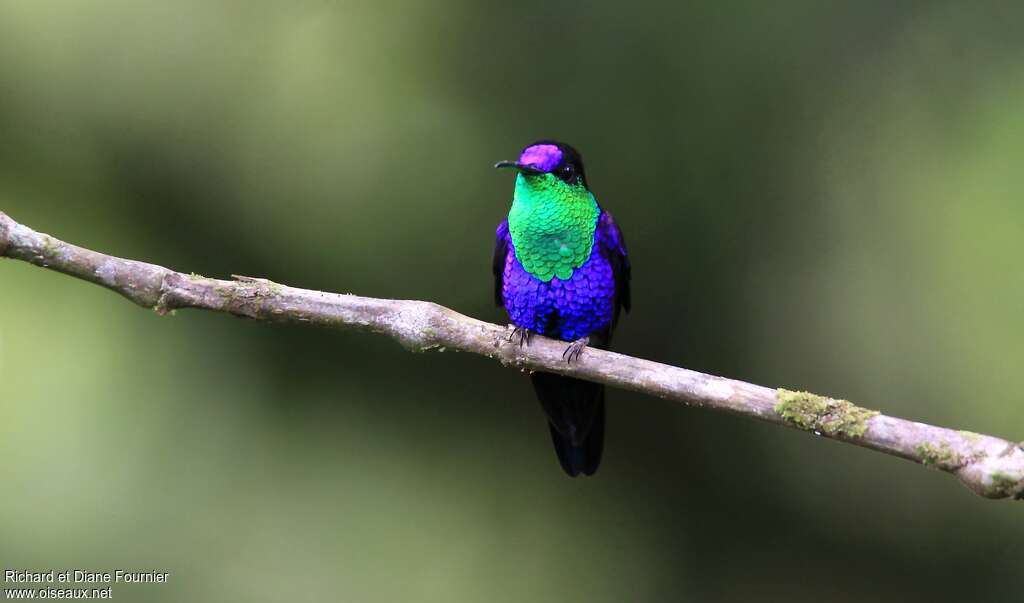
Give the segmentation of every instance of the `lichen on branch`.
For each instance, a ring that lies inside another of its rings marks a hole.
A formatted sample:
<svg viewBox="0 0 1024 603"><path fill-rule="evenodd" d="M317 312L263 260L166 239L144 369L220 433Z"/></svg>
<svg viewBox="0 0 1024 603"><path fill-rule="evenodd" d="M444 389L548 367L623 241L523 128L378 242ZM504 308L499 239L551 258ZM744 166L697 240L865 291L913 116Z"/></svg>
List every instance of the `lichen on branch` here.
<svg viewBox="0 0 1024 603"><path fill-rule="evenodd" d="M775 405L775 410L785 421L802 430L838 437L858 438L863 436L867 429L867 421L880 412L862 408L846 400L835 399L800 391L792 391L780 388L776 391L779 402Z"/></svg>
<svg viewBox="0 0 1024 603"><path fill-rule="evenodd" d="M153 264L121 258L82 248L30 229L0 212L0 255L73 276L117 292L137 304L165 315L178 308L195 308L270 322L292 323L384 334L411 350L452 349L482 355L512 367L556 373L792 428L910 460L951 473L970 489L987 498L1024 498L1024 447L1016 442L966 431L959 431L888 416L843 400L804 392L770 388L589 347L572 365L563 360L564 343L535 335L527 348L509 341L508 328L467 317L443 306L427 301L380 299L294 288L261 278L241 277L225 280L179 272Z"/></svg>

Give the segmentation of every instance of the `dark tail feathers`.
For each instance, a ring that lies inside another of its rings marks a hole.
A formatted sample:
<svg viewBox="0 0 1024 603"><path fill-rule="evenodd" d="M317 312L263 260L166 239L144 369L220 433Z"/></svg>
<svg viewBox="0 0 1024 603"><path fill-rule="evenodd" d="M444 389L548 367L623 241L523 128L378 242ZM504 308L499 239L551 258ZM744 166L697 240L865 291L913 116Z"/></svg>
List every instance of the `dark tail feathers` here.
<svg viewBox="0 0 1024 603"><path fill-rule="evenodd" d="M605 389L603 385L547 373L536 372L530 375L535 391L548 418L552 440L563 470L573 478L580 474L591 475L597 470L602 456L605 414L604 395Z"/></svg>

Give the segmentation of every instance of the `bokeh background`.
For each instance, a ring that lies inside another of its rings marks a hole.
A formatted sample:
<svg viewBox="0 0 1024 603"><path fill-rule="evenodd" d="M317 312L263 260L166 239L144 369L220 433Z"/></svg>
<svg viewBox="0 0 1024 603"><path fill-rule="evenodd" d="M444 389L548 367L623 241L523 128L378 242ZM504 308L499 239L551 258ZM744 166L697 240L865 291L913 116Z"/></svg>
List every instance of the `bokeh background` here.
<svg viewBox="0 0 1024 603"><path fill-rule="evenodd" d="M563 138L583 150L592 188L625 229L634 264L634 312L622 322L617 350L716 374L846 397L894 415L1013 438L1024 438L1024 282L1019 265L1024 249L1024 45L1019 4L1007 2L474 2L198 2L5 0L0 3L0 210L38 230L99 250L213 276L258 275L296 286L377 296L433 300L479 318L502 320L490 301L493 228L507 210L513 182L490 167L538 137ZM1024 505L980 500L947 476L896 459L787 430L621 391L611 392L605 462L595 479L569 480L558 468L541 413L525 377L480 357L454 353L413 355L381 337L259 324L189 310L161 319L100 288L18 262L2 261L0 273L0 565L6 568L155 569L172 573L168 585L114 588L115 599L139 601L1013 601L1024 593Z"/></svg>

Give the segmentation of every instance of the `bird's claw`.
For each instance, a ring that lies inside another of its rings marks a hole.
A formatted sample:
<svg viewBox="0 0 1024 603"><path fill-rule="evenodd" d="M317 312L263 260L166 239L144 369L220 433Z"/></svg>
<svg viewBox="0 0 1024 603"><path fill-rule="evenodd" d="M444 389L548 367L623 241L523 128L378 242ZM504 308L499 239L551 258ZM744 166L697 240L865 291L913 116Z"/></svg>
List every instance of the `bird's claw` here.
<svg viewBox="0 0 1024 603"><path fill-rule="evenodd" d="M533 333L527 329L519 327L514 327L508 337L508 342L514 342L518 337L518 347L529 346Z"/></svg>
<svg viewBox="0 0 1024 603"><path fill-rule="evenodd" d="M567 364L570 364L574 361L578 361L583 352L589 343L589 337L582 337L570 343L570 344L563 353L562 357L566 360Z"/></svg>

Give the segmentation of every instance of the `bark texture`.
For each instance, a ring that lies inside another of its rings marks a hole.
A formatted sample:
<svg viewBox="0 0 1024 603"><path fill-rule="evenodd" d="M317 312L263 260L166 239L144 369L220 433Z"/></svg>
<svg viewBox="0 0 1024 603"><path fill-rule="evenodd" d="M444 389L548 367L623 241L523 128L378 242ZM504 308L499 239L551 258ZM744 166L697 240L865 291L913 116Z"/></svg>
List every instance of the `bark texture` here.
<svg viewBox="0 0 1024 603"><path fill-rule="evenodd" d="M515 368L557 373L802 430L825 437L890 454L950 473L977 494L989 498L1024 498L1024 444L995 437L940 427L888 416L843 400L802 392L770 388L598 349L589 349L576 361L568 365L562 356L566 343L535 335L526 348L509 341L510 328L473 319L429 301L379 299L294 288L264 279L238 276L225 280L178 272L157 265L115 257L69 244L19 224L0 211L0 255L67 274L109 288L137 304L163 314L179 308L197 308L270 322L299 323L384 334L416 352L444 348L483 355Z"/></svg>

